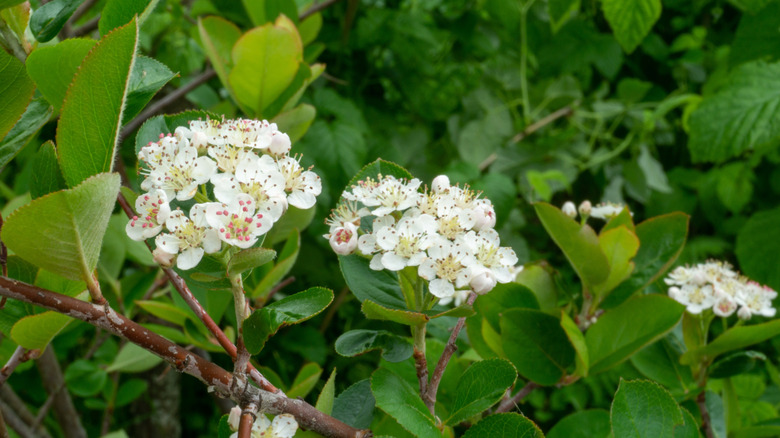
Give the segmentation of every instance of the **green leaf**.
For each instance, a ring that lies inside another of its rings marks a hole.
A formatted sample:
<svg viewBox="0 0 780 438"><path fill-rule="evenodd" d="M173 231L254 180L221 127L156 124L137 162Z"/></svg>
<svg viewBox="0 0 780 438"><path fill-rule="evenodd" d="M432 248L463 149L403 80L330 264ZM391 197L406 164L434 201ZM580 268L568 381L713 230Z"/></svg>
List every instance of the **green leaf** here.
<svg viewBox="0 0 780 438"><path fill-rule="evenodd" d="M296 4L294 0L242 0L243 4L251 19L255 26L259 26L267 22L275 20L279 14L283 14L297 23L298 17L298 12Z"/></svg>
<svg viewBox="0 0 780 438"><path fill-rule="evenodd" d="M0 142L0 171L4 168L20 151L28 142L43 126L49 120L53 113L52 108L44 98L37 98L32 100L20 119Z"/></svg>
<svg viewBox="0 0 780 438"><path fill-rule="evenodd" d="M0 0L0 9L3 9L11 7L24 2L26 0Z"/></svg>
<svg viewBox="0 0 780 438"><path fill-rule="evenodd" d="M758 361L766 361L767 357L763 353L756 351L741 351L732 354L721 359L712 364L708 369L708 378L724 378L746 373L752 370Z"/></svg>
<svg viewBox="0 0 780 438"><path fill-rule="evenodd" d="M680 408L670 394L662 386L650 381L628 381L621 379L611 407L611 415L612 429L614 436L624 438L646 438L669 437L674 436L675 425L684 425L684 420Z"/></svg>
<svg viewBox="0 0 780 438"><path fill-rule="evenodd" d="M228 80L235 94L236 99L242 106L251 110L253 114L262 115L264 109L280 95L292 81L302 61L303 46L294 24L286 17L280 16L274 24L269 23L244 33L234 45L232 51L234 65L228 76Z"/></svg>
<svg viewBox="0 0 780 438"><path fill-rule="evenodd" d="M661 14L662 6L660 0L634 0L630 1L616 0L603 0L602 5L604 15L613 30L615 37L626 53L632 53L647 35Z"/></svg>
<svg viewBox="0 0 780 438"><path fill-rule="evenodd" d="M254 312L243 324L244 338L248 352L255 354L260 352L268 338L277 332L280 328L305 321L315 316L325 309L333 301L333 294L330 290L319 287L313 287L270 304L263 308Z"/></svg>
<svg viewBox="0 0 780 438"><path fill-rule="evenodd" d="M763 61L755 61L741 65L734 70L718 92L704 97L700 105L690 116L690 133L688 145L693 162L709 162L720 163L749 151L771 144L780 136L780 126L774 123L780 113L780 61L769 64Z"/></svg>
<svg viewBox="0 0 780 438"><path fill-rule="evenodd" d="M510 438L545 438L540 429L532 421L520 414L514 413L500 413L486 417L467 430L462 438L491 438L495 437Z"/></svg>
<svg viewBox="0 0 780 438"><path fill-rule="evenodd" d="M318 410L330 416L333 410L335 395L335 386L336 368L333 368L331 374L322 389L318 397L315 407Z"/></svg>
<svg viewBox="0 0 780 438"><path fill-rule="evenodd" d="M81 397L90 397L99 393L107 381L108 377L107 372L99 367L96 362L79 359L70 364L64 372L64 380L70 392Z"/></svg>
<svg viewBox="0 0 780 438"><path fill-rule="evenodd" d="M290 110L274 116L273 122L277 123L279 130L288 134L293 144L303 137L313 122L316 115L316 108L308 104L302 104Z"/></svg>
<svg viewBox="0 0 780 438"><path fill-rule="evenodd" d="M233 433L234 433L230 426L228 419L229 415L225 413L220 419L218 426L218 438L230 438Z"/></svg>
<svg viewBox="0 0 780 438"><path fill-rule="evenodd" d="M127 89L126 104L122 115L123 123L125 123L140 113L157 92L167 83L176 76L168 67L156 60L145 56L137 56L133 65Z"/></svg>
<svg viewBox="0 0 780 438"><path fill-rule="evenodd" d="M600 409L589 409L572 414L565 417L552 427L547 434L547 438L608 438L611 432L610 415L608 411Z"/></svg>
<svg viewBox="0 0 780 438"><path fill-rule="evenodd" d="M575 359L575 364L576 366L573 375L580 376L587 376L590 360L587 346L584 335L572 318L567 314L565 310L561 310L561 326L574 349L576 354Z"/></svg>
<svg viewBox="0 0 780 438"><path fill-rule="evenodd" d="M30 19L29 27L36 40L40 42L46 42L54 38L60 31L70 17L84 0L53 0L43 5L34 11Z"/></svg>
<svg viewBox="0 0 780 438"><path fill-rule="evenodd" d="M67 90L83 60L96 44L93 39L73 38L61 42L53 46L37 48L29 56L26 63L28 73L35 82L38 88L45 98L59 111L65 98Z"/></svg>
<svg viewBox="0 0 780 438"><path fill-rule="evenodd" d="M669 341L673 337L669 337L649 345L631 356L631 364L646 377L662 385L671 391L673 395L688 393L696 385L690 367L684 366L679 363L679 354ZM682 326L685 327L685 321Z"/></svg>
<svg viewBox="0 0 780 438"><path fill-rule="evenodd" d="M276 252L271 249L260 247L255 248L251 248L240 251L233 255L228 262L227 268L227 272L230 277L241 274L272 261L276 256Z"/></svg>
<svg viewBox="0 0 780 438"><path fill-rule="evenodd" d="M334 401L333 411L332 416L355 428L361 429L365 429L369 427L372 421L375 408L375 400L371 388L371 383L369 379L364 379L352 385L338 395Z"/></svg>
<svg viewBox="0 0 780 438"><path fill-rule="evenodd" d="M323 169L328 174L339 174L352 175L359 171L360 167L366 158L366 144L362 133L353 125L345 121L337 120L330 123L323 120L317 120L309 127L307 139L316 139L315 146L306 150L307 157L311 156L319 169Z"/></svg>
<svg viewBox="0 0 780 438"><path fill-rule="evenodd" d="M338 256L342 273L348 286L352 292L361 302L368 299L386 308L406 310L407 308L400 289L397 274L389 270L375 271L370 269L368 260L356 254L346 256Z"/></svg>
<svg viewBox="0 0 780 438"><path fill-rule="evenodd" d="M589 286L601 283L606 280L609 274L609 265L605 255L600 247L598 238L593 229L586 225L580 225L557 208L549 204L543 203L535 203L534 207L544 227L558 246L562 250L582 281Z"/></svg>
<svg viewBox="0 0 780 438"><path fill-rule="evenodd" d="M154 367L162 361L162 359L143 348L132 343L126 343L119 351L111 364L106 368L106 372L118 372L133 373L146 371Z"/></svg>
<svg viewBox="0 0 780 438"><path fill-rule="evenodd" d="M575 351L570 342L558 319L553 316L534 309L512 309L503 313L501 321L501 343L507 358L515 365L519 374L541 385L552 385L558 382L565 374L566 370L575 360Z"/></svg>
<svg viewBox="0 0 780 438"><path fill-rule="evenodd" d="M768 1L765 8L759 12L758 10L742 14L733 41L729 56L730 65L736 66L742 63L756 59L762 59L770 61L776 61L780 52L780 15L780 4L773 1Z"/></svg>
<svg viewBox="0 0 780 438"><path fill-rule="evenodd" d="M441 438L441 433L436 426L436 422L417 392L408 382L396 374L384 368L379 368L371 376L371 388L375 398L377 407L395 419L405 429L418 438Z"/></svg>
<svg viewBox="0 0 780 438"><path fill-rule="evenodd" d="M717 183L716 192L721 202L734 214L739 214L747 205L751 201L753 193L753 181L755 177L751 164L747 162L738 162L728 164L717 170Z"/></svg>
<svg viewBox="0 0 780 438"><path fill-rule="evenodd" d="M386 320L410 326L415 326L427 323L430 318L425 314L406 310L394 309L390 309L382 306L366 298L362 303L361 309L368 319Z"/></svg>
<svg viewBox="0 0 780 438"><path fill-rule="evenodd" d="M580 6L580 0L549 0L547 7L550 18L550 23L553 33L557 33L560 28L575 14L579 12Z"/></svg>
<svg viewBox="0 0 780 438"><path fill-rule="evenodd" d="M701 435L699 431L699 425L696 420L693 416L687 409L680 407L680 409L684 419L684 425L676 425L674 432L674 438L701 438Z"/></svg>
<svg viewBox="0 0 780 438"><path fill-rule="evenodd" d="M67 325L71 323L74 319L54 311L47 311L42 313L23 317L16 322L10 330L10 337L19 345L28 349L38 349L43 350L55 336L63 330ZM85 292L77 297L82 300L89 295Z"/></svg>
<svg viewBox="0 0 780 438"><path fill-rule="evenodd" d="M133 21L101 39L84 60L78 70L69 89L63 106L57 131L56 142L60 156L60 164L66 181L71 188L91 175L111 171L116 154L118 140L128 83L136 47L138 29L136 23Z"/></svg>
<svg viewBox="0 0 780 438"><path fill-rule="evenodd" d="M229 76L233 67L232 48L241 36L242 32L235 24L220 17L211 16L198 20L198 28L201 41L206 53L222 83L234 98L235 97L229 81Z"/></svg>
<svg viewBox="0 0 780 438"><path fill-rule="evenodd" d="M703 357L707 357L711 360L721 354L742 349L766 340L780 334L780 319L760 324L745 326L733 327L727 330L704 347L686 353L680 358L680 362L687 365L691 364Z"/></svg>
<svg viewBox="0 0 780 438"><path fill-rule="evenodd" d="M509 361L502 359L488 359L476 362L470 366L458 381L455 398L451 408L450 417L443 423L454 426L473 416L484 412L500 400L516 380L517 372Z"/></svg>
<svg viewBox="0 0 780 438"><path fill-rule="evenodd" d="M634 259L635 268L633 274L609 294L601 305L602 308L610 308L618 305L634 294L664 275L677 259L684 248L688 232L689 216L683 213L676 212L655 217L642 222L636 228L636 234L640 241L640 247Z"/></svg>
<svg viewBox="0 0 780 438"><path fill-rule="evenodd" d="M509 309L518 308L526 308L539 310L539 304L533 292L525 286L515 283L508 283L506 284L498 284L489 294L479 295L474 304L475 310L487 320L496 331L500 331L500 320L502 313Z"/></svg>
<svg viewBox="0 0 780 438"><path fill-rule="evenodd" d="M129 23L136 15L139 27L145 21L157 5L158 0L108 0L102 10L98 26L100 35L104 36L112 30Z"/></svg>
<svg viewBox="0 0 780 438"><path fill-rule="evenodd" d="M684 311L684 307L672 299L662 295L653 294L634 297L621 305L604 313L586 332L585 337L590 358L590 375L605 371L629 358L633 354L647 345L659 339L673 328L680 320Z"/></svg>
<svg viewBox="0 0 780 438"><path fill-rule="evenodd" d="M183 327L186 321L193 318L190 313L174 305L168 303L157 301L149 301L139 300L134 303L154 316L163 320Z"/></svg>
<svg viewBox="0 0 780 438"><path fill-rule="evenodd" d="M115 402L115 406L118 407L126 406L148 391L148 385L147 381L139 378L133 378L122 383L117 390Z"/></svg>
<svg viewBox="0 0 780 438"><path fill-rule="evenodd" d="M609 275L605 281L593 287L593 293L598 302L608 293L630 276L634 269L634 264L632 261L640 247L640 242L636 234L625 227L623 226L604 231L598 236L600 246L608 261L610 268Z"/></svg>
<svg viewBox="0 0 780 438"><path fill-rule="evenodd" d="M304 398L316 385L323 371L321 367L316 363L308 363L301 368L295 378L290 388L287 392L287 396L292 399L299 398Z"/></svg>
<svg viewBox="0 0 780 438"><path fill-rule="evenodd" d="M743 273L758 282L766 284L775 290L780 290L780 272L777 268L777 260L780 260L780 246L766 243L780 240L780 207L770 210L760 211L752 216L739 231L736 242L736 254Z"/></svg>
<svg viewBox="0 0 780 438"><path fill-rule="evenodd" d="M34 93L35 85L27 75L24 64L15 57L7 53L3 50L0 50L0 84L4 84L0 90L0 139L4 138L7 134L20 118L24 112ZM0 163L0 167L3 167L5 163Z"/></svg>
<svg viewBox="0 0 780 438"><path fill-rule="evenodd" d="M400 362L410 358L413 352L413 347L410 341L406 338L401 337L384 330L379 331L373 330L351 330L341 335L336 341L334 348L337 353L343 356L351 357L365 353L372 350L381 349L383 359L389 362Z"/></svg>
<svg viewBox="0 0 780 438"><path fill-rule="evenodd" d="M33 171L31 174L30 189L30 193L33 198L38 198L49 193L65 189L66 187L64 179L60 170L54 145L51 141L47 141L41 147L33 159Z"/></svg>
<svg viewBox="0 0 780 438"><path fill-rule="evenodd" d="M2 239L6 246L18 255L29 262L69 279L92 282L92 273L97 263L102 241L119 189L120 179L118 174L101 174L87 180L73 189L56 192L35 200L17 210L7 218L2 230Z"/></svg>
<svg viewBox="0 0 780 438"><path fill-rule="evenodd" d="M253 272L253 275L262 275L262 279L257 284L249 295L252 298L265 297L267 293L287 275L294 265L297 259L300 249L300 235L297 228L290 233L288 238L279 254L276 262L273 267L266 271L260 270Z"/></svg>

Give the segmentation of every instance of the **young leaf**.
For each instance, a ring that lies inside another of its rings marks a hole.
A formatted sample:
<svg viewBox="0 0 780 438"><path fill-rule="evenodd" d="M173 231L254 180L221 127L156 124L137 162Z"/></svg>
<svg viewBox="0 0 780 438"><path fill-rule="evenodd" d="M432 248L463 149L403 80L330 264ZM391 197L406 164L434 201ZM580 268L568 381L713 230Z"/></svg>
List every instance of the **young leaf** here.
<svg viewBox="0 0 780 438"><path fill-rule="evenodd" d="M373 350L381 349L383 359L389 362L400 362L410 358L413 352L413 346L409 340L386 331L364 330L352 330L343 334L336 340L334 348L339 355L351 357Z"/></svg>
<svg viewBox="0 0 780 438"><path fill-rule="evenodd" d="M703 356L713 359L721 354L742 349L774 337L780 334L780 319L776 319L765 323L747 326L732 327L724 332L707 345L698 349L685 353L680 359L681 363L688 365L693 363Z"/></svg>
<svg viewBox="0 0 780 438"><path fill-rule="evenodd" d="M267 339L282 327L303 322L317 315L333 301L333 292L324 288L314 287L287 297L254 312L244 323L244 337L247 349L250 353L255 354L261 351Z"/></svg>
<svg viewBox="0 0 780 438"><path fill-rule="evenodd" d="M552 385L558 382L564 375L567 368L575 361L575 351L570 342L558 319L553 316L534 309L511 309L503 313L500 323L501 327L501 344L507 358L515 365L519 374L541 385Z"/></svg>
<svg viewBox="0 0 780 438"><path fill-rule="evenodd" d="M91 175L111 170L115 159L123 109L128 89L127 88L136 48L138 28L135 19L128 24L117 29L101 39L83 61L72 82L63 105L56 136L61 168L68 186L73 187Z"/></svg>
<svg viewBox="0 0 780 438"><path fill-rule="evenodd" d="M509 361L502 359L488 359L473 363L461 377L457 386L455 399L451 408L451 413L445 424L454 426L465 420L486 410L499 401L516 380L517 372Z"/></svg>
<svg viewBox="0 0 780 438"><path fill-rule="evenodd" d="M377 407L392 417L402 426L416 437L425 438L441 438L441 433L436 426L436 422L417 392L408 382L396 374L384 368L379 368L371 375L371 388L375 398Z"/></svg>
<svg viewBox="0 0 780 438"><path fill-rule="evenodd" d="M32 14L29 25L30 29L37 41L42 42L47 42L57 35L70 17L84 0L54 0L43 5Z"/></svg>
<svg viewBox="0 0 780 438"><path fill-rule="evenodd" d="M35 85L26 74L24 65L15 57L7 53L3 50L0 50L0 84L4 84L0 90L0 139L3 139L20 118L24 112L33 95ZM0 163L0 168L4 166L4 163Z"/></svg>
<svg viewBox="0 0 780 438"><path fill-rule="evenodd" d="M277 123L279 130L287 133L293 144L302 138L309 128L314 120L316 113L315 107L304 103L290 110L274 116L273 122Z"/></svg>
<svg viewBox="0 0 780 438"><path fill-rule="evenodd" d="M336 368L333 368L330 376L326 382L318 397L317 401L315 405L316 409L328 415L331 415L333 409L335 393L335 386Z"/></svg>
<svg viewBox="0 0 780 438"><path fill-rule="evenodd" d="M604 15L613 30L615 37L623 48L626 53L632 53L650 31L654 24L660 17L662 8L661 0L635 0L631 1L615 0L604 0L602 4Z"/></svg>
<svg viewBox="0 0 780 438"><path fill-rule="evenodd" d="M634 297L621 305L604 313L586 332L585 337L590 358L590 375L605 371L629 358L632 354L649 344L656 341L673 328L680 320L684 311L684 307L672 299L662 295L653 294Z"/></svg>
<svg viewBox="0 0 780 438"><path fill-rule="evenodd" d="M576 354L575 359L575 363L576 367L573 375L580 376L587 376L590 360L587 345L583 333L571 317L567 314L565 310L561 310L561 326L574 349Z"/></svg>
<svg viewBox="0 0 780 438"><path fill-rule="evenodd" d="M382 306L366 298L362 303L361 309L368 319L386 320L410 326L414 326L427 323L430 319L426 314L398 309L390 309Z"/></svg>
<svg viewBox="0 0 780 438"><path fill-rule="evenodd" d="M494 437L513 438L544 438L543 433L532 421L520 414L514 413L500 413L486 417L467 430L462 438L490 438Z"/></svg>
<svg viewBox="0 0 780 438"><path fill-rule="evenodd" d="M608 293L616 287L631 274L635 266L632 260L635 256L640 246L640 242L636 234L625 227L621 226L607 231L602 231L599 236L599 243L603 252L606 256L610 267L609 275L605 281L593 286L593 293L597 300L599 301Z"/></svg>
<svg viewBox="0 0 780 438"><path fill-rule="evenodd" d="M256 248L251 248L240 251L233 255L228 262L227 269L228 276L234 276L263 265L273 260L277 253L271 249L260 247Z"/></svg>
<svg viewBox="0 0 780 438"><path fill-rule="evenodd" d="M35 82L41 93L46 99L58 112L61 108L68 89L79 67L88 53L92 50L96 43L93 39L73 38L61 42L53 46L41 47L33 51L29 56L26 62L27 72Z"/></svg>
<svg viewBox="0 0 780 438"><path fill-rule="evenodd" d="M119 190L120 179L118 174L100 174L89 179L73 189L56 192L35 200L17 210L7 218L2 230L2 241L18 255L29 262L69 279L77 280L90 279L97 262L102 240Z"/></svg>
<svg viewBox="0 0 780 438"><path fill-rule="evenodd" d="M611 418L613 435L617 437L634 438L653 438L665 436L669 437L674 436L675 425L684 425L684 420L680 408L670 394L662 386L650 381L628 381L621 379L611 407Z"/></svg>
<svg viewBox="0 0 780 438"><path fill-rule="evenodd" d="M611 432L610 415L608 411L601 409L589 409L572 414L565 417L552 427L547 434L546 438L608 438Z"/></svg>
<svg viewBox="0 0 780 438"><path fill-rule="evenodd" d="M316 363L308 363L301 368L294 380L291 386L287 392L287 396L294 399L306 397L311 390L315 387L323 371L321 367Z"/></svg>
<svg viewBox="0 0 780 438"><path fill-rule="evenodd" d="M38 198L49 193L65 189L66 185L60 170L54 145L51 141L47 141L41 147L33 159L33 171L31 175L30 188L30 193L33 198Z"/></svg>

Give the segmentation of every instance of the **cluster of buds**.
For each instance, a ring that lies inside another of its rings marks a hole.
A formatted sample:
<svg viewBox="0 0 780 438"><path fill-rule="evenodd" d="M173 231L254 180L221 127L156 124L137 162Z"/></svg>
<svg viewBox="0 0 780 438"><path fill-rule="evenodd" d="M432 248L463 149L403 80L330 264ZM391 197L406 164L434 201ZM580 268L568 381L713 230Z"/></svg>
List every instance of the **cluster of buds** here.
<svg viewBox="0 0 780 438"><path fill-rule="evenodd" d="M191 269L199 263L204 254L220 251L223 243L240 248L248 248L256 244L282 216L290 205L304 210L313 207L321 190L321 181L317 175L299 164L300 157L290 157L291 142L287 134L279 132L275 123L247 119L190 121L188 127L178 127L173 134L160 134L159 140L142 147L138 156L144 167L141 171L144 177L141 187L145 192L138 197L135 205L137 214L127 223L126 232L134 241L156 237L155 259L163 265L172 265L174 257L180 270ZM194 199L198 201L186 213L179 208L173 210L170 203ZM212 192L215 200L208 198ZM211 191L205 186L212 184Z"/></svg>
<svg viewBox="0 0 780 438"><path fill-rule="evenodd" d="M342 194L342 202L326 223L330 226L330 233L325 235L336 253L344 255L357 251L362 255L371 258L370 267L375 270L399 271L409 266L417 267L418 275L429 282L429 291L444 304L454 301L458 305L467 297L469 292L486 293L494 288L497 282L504 283L512 281L517 271L517 257L510 247L501 247L498 234L493 228L496 222L494 209L490 201L467 187L452 186L445 175L434 178L430 189L421 189L421 182L417 179L407 180L381 175L376 180L371 178L361 181ZM363 218L370 219L369 223L361 225Z"/></svg>
<svg viewBox="0 0 780 438"><path fill-rule="evenodd" d="M612 203L608 202L599 204L594 207L590 201L586 200L581 203L579 207L575 207L574 203L570 201L565 202L561 209L562 212L573 219L577 217L578 213L585 219L591 217L607 221L621 213L625 207L625 205L617 203Z"/></svg>
<svg viewBox="0 0 780 438"><path fill-rule="evenodd" d="M251 438L291 438L297 433L298 425L293 415L287 414L278 415L270 422L265 414L258 414L251 428ZM241 408L236 406L231 409L228 418L228 425L234 433L230 434L230 438L237 438L241 412Z"/></svg>
<svg viewBox="0 0 780 438"><path fill-rule="evenodd" d="M718 261L709 261L692 267L679 267L672 271L664 281L670 286L668 293L670 297L686 306L686 310L693 314L698 314L711 307L714 314L723 317L729 317L736 311L739 318L745 320L750 319L754 315L761 315L767 317L773 317L777 311L772 306L772 300L777 296L777 292L766 286L761 285L736 272L729 263Z"/></svg>

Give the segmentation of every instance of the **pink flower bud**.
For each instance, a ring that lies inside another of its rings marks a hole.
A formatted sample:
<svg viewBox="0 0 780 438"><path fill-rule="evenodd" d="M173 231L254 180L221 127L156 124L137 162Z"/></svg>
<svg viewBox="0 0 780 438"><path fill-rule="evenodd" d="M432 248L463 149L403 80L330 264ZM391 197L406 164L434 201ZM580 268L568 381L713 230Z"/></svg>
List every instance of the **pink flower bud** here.
<svg viewBox="0 0 780 438"><path fill-rule="evenodd" d="M357 231L356 227L351 223L345 223L343 227L339 227L330 233L329 241L332 248L338 255L347 255L353 253L357 247L358 242Z"/></svg>

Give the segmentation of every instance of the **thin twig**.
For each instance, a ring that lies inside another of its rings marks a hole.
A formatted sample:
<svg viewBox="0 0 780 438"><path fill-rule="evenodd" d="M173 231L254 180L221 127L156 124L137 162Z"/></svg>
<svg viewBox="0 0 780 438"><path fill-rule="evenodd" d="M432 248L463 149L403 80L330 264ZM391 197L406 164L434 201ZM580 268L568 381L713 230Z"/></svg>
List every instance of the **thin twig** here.
<svg viewBox="0 0 780 438"><path fill-rule="evenodd" d="M413 354L414 362L418 380L419 386L420 394L423 395L427 392L428 384L428 371L427 360L425 356L425 353L415 348Z"/></svg>
<svg viewBox="0 0 780 438"><path fill-rule="evenodd" d="M338 2L340 0L327 0L321 3L317 3L313 5L299 15L299 21L303 21L308 17L327 8L328 7Z"/></svg>
<svg viewBox="0 0 780 438"><path fill-rule="evenodd" d="M144 121L157 113L166 107L215 76L216 72L213 68L209 67L202 73L191 80L191 81L167 95L156 101L147 107L137 116L125 125L123 127L120 134L120 138L124 138L142 125Z"/></svg>
<svg viewBox="0 0 780 438"><path fill-rule="evenodd" d="M511 397L504 397L498 407L496 408L495 413L500 413L509 412L516 407L518 403L535 389L541 386L533 382L528 382L524 387L519 390L515 396Z"/></svg>
<svg viewBox="0 0 780 438"><path fill-rule="evenodd" d="M329 326L338 310L347 298L350 289L344 286L336 297L332 305L328 309L319 328L320 333L324 333Z"/></svg>
<svg viewBox="0 0 780 438"><path fill-rule="evenodd" d="M73 25L78 20L91 8L97 3L97 0L86 0L81 4L77 8L68 20L60 33L61 39L69 38L74 36ZM96 23L95 28L98 27Z"/></svg>
<svg viewBox="0 0 780 438"><path fill-rule="evenodd" d="M0 370L0 385L3 385L13 372L18 365L31 359L37 358L40 354L40 350L35 349L33 350L28 350L21 346L18 346L5 365Z"/></svg>
<svg viewBox="0 0 780 438"><path fill-rule="evenodd" d="M697 397L697 404L699 408L701 414L702 420L702 426L701 426L704 430L707 438L714 438L714 432L712 428L712 424L710 415L708 410L706 406L706 391L702 390Z"/></svg>
<svg viewBox="0 0 780 438"><path fill-rule="evenodd" d="M0 410L9 427L14 430L17 434L23 438L35 438L35 434L30 429L9 406L4 403L4 400L0 400Z"/></svg>
<svg viewBox="0 0 780 438"><path fill-rule="evenodd" d="M2 413L2 409L0 409L0 438L10 438L10 436L8 432L7 427L5 423L4 417Z"/></svg>
<svg viewBox="0 0 780 438"><path fill-rule="evenodd" d="M461 316L458 320L453 330L441 356L437 363L422 399L433 415L438 387L449 361L456 350L457 350L456 341L465 323L466 318ZM472 305L477 297L476 293L471 292L467 300L467 304Z"/></svg>
<svg viewBox="0 0 780 438"><path fill-rule="evenodd" d="M54 398L52 407L56 418L61 427L66 438L87 438L87 434L81 422L69 393L61 388L65 385L64 378L61 368L51 345L49 345L36 362L44 389L50 394L57 394ZM97 308L111 308L106 306L94 306ZM92 306L93 304L82 301L86 305Z"/></svg>
<svg viewBox="0 0 780 438"><path fill-rule="evenodd" d="M296 279L293 275L280 282L271 289L265 298L266 303L270 299L278 292L282 289L295 281Z"/></svg>
<svg viewBox="0 0 780 438"><path fill-rule="evenodd" d="M7 25L4 20L0 19L0 43L5 47L18 59L23 63L25 63L28 54L22 46L15 33Z"/></svg>
<svg viewBox="0 0 780 438"><path fill-rule="evenodd" d="M68 34L70 38L83 36L97 29L98 27L101 15L99 14L92 18L79 27L71 30Z"/></svg>
<svg viewBox="0 0 780 438"><path fill-rule="evenodd" d="M4 385L0 387L0 398L12 412L14 416L19 418L25 425L33 425L28 428L36 432L38 437L52 438L46 429L34 423L35 418L27 407L22 399L11 389L10 385ZM13 428L13 427L7 417L8 425Z"/></svg>

